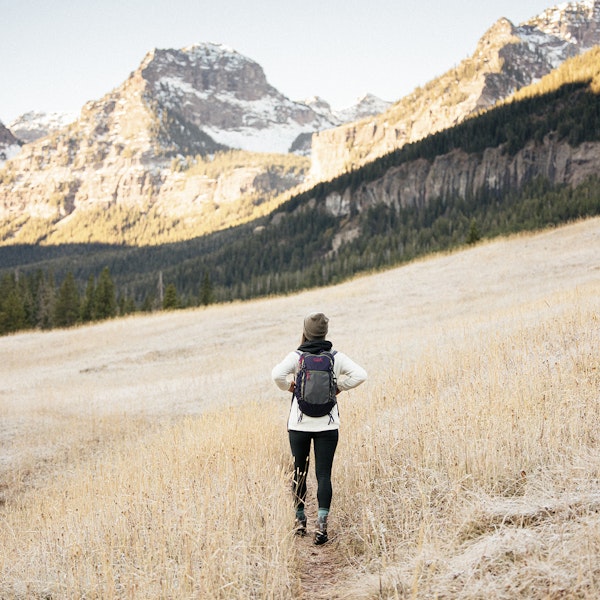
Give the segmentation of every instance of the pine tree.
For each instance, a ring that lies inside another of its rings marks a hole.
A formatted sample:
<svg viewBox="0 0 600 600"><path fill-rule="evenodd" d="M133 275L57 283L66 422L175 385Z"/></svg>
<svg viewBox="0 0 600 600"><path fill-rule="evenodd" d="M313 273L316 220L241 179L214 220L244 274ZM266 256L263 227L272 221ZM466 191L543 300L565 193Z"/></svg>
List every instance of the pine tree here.
<svg viewBox="0 0 600 600"><path fill-rule="evenodd" d="M54 307L56 292L54 279L54 275L51 271L46 277L42 276L39 283L37 298L37 321L36 325L44 329L50 329L53 327Z"/></svg>
<svg viewBox="0 0 600 600"><path fill-rule="evenodd" d="M98 319L105 319L115 317L117 312L116 291L115 286L109 272L109 268L105 267L102 271L99 278L95 296L95 317Z"/></svg>
<svg viewBox="0 0 600 600"><path fill-rule="evenodd" d="M66 327L74 325L80 319L80 295L73 274L69 271L59 289L54 310L54 325L60 327Z"/></svg>
<svg viewBox="0 0 600 600"><path fill-rule="evenodd" d="M478 228L476 219L471 219L470 227L466 242L470 245L473 245L478 242L481 238Z"/></svg>
<svg viewBox="0 0 600 600"><path fill-rule="evenodd" d="M168 310L175 309L179 308L180 304L175 284L171 283L167 285L165 290L163 302L162 307L164 310Z"/></svg>
<svg viewBox="0 0 600 600"><path fill-rule="evenodd" d="M20 296L15 275L5 275L0 283L0 334L18 331L26 327L26 315L24 306Z"/></svg>
<svg viewBox="0 0 600 600"><path fill-rule="evenodd" d="M205 272L200 293L200 304L204 305L208 305L214 302L214 296L213 289L209 274L208 272Z"/></svg>
<svg viewBox="0 0 600 600"><path fill-rule="evenodd" d="M83 322L90 322L96 318L95 298L96 296L96 284L94 275L90 275L86 289L81 309L81 318Z"/></svg>
<svg viewBox="0 0 600 600"><path fill-rule="evenodd" d="M142 304L141 309L142 312L152 312L155 301L154 297L150 294L149 294L145 296L145 297Z"/></svg>
<svg viewBox="0 0 600 600"><path fill-rule="evenodd" d="M33 291L33 285L34 277L30 275L28 276L23 276L19 277L17 283L20 295L23 305L25 311L26 327L34 327L36 322L35 317L35 301Z"/></svg>

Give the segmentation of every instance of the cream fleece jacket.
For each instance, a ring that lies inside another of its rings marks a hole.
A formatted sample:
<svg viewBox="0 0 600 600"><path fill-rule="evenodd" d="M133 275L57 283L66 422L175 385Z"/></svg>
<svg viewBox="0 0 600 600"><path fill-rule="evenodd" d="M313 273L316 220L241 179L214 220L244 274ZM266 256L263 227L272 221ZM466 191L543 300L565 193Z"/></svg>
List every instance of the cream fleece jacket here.
<svg viewBox="0 0 600 600"><path fill-rule="evenodd" d="M332 410L331 417L327 414L323 417L311 417L301 413L295 396L291 405L288 421L288 429L311 432L338 429L340 424L340 419L337 403ZM336 351L334 358L334 371L340 392L346 391L356 387L367 379L367 371L344 354ZM295 379L298 369L300 356L297 351L292 351L277 365L272 369L272 377L276 385L283 391L288 391L291 382Z"/></svg>

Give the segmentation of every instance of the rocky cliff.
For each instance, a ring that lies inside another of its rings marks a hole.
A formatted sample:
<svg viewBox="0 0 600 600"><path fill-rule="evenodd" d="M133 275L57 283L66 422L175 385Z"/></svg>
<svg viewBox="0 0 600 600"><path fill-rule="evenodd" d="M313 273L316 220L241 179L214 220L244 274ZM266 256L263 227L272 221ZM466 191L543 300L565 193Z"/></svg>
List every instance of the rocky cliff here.
<svg viewBox="0 0 600 600"><path fill-rule="evenodd" d="M483 191L495 193L499 197L507 190L518 190L539 177L553 184L579 185L587 178L600 172L600 143L594 142L584 143L575 148L564 142L558 143L548 138L541 144L530 143L512 157L501 147L488 149L481 154L468 154L460 150L436 157L433 161L422 159L390 169L382 178L358 187L353 193L348 190L338 196L347 200L341 203L328 196L327 203L332 213L338 216L350 213L350 206L354 205L358 210L381 203L398 208L423 207L433 200L443 198L476 196Z"/></svg>
<svg viewBox="0 0 600 600"><path fill-rule="evenodd" d="M459 123L467 117L504 99L515 91L537 80L557 67L568 58L584 52L600 42L600 0L585 0L559 5L517 27L506 19L501 19L490 28L480 40L472 56L466 59L456 67L401 100L381 115L316 133L312 141L312 165L310 175L312 181L326 180L365 163L397 148Z"/></svg>
<svg viewBox="0 0 600 600"><path fill-rule="evenodd" d="M333 216L340 219L341 227L332 240L332 253L344 243L367 233L361 231L359 215L367 209L382 205L396 209L416 207L425 208L433 201L442 199L446 201L458 198L476 197L482 193L491 194L501 202L505 193L522 189L528 184L539 178L551 184L576 186L600 172L600 142L586 142L574 148L565 142L557 142L549 135L542 144L532 142L512 156L502 147L486 149L482 154L470 154L458 149L432 160L420 159L389 169L382 177L356 186L350 185L343 189L329 192L323 200L326 211ZM317 200L311 199L300 210L314 208ZM284 217L283 213L276 213L273 218L276 223Z"/></svg>

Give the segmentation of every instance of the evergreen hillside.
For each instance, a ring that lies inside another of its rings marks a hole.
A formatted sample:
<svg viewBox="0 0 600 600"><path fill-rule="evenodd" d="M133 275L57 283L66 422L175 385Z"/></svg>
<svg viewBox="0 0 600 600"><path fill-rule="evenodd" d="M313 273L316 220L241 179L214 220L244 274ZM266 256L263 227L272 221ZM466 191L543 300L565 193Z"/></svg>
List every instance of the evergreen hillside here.
<svg viewBox="0 0 600 600"><path fill-rule="evenodd" d="M164 288L169 285L174 307L292 292L309 287L337 283L357 273L398 264L432 252L442 251L502 234L551 226L583 217L600 214L600 178L592 176L574 187L533 177L521 189L482 190L477 193L438 198L424 206L393 207L382 203L359 207L351 206L349 215L337 216L327 207L326 198L336 192L340 194L381 178L392 169L419 159L429 161L458 150L471 155L480 155L489 149L499 149L508 156L549 139L573 147L600 141L600 47L570 61L539 83L521 91L516 97L455 127L405 147L349 173L294 196L271 214L250 223L181 243L141 248L102 245L22 246L0 248L0 261L6 274L18 270L21 282L4 278L4 290L14 287L14 296L39 298L41 280L46 288L57 287L71 273L80 293L107 268L113 282L122 311L156 307L159 300L164 304ZM41 322L29 312L29 324ZM354 235L342 238L349 229Z"/></svg>

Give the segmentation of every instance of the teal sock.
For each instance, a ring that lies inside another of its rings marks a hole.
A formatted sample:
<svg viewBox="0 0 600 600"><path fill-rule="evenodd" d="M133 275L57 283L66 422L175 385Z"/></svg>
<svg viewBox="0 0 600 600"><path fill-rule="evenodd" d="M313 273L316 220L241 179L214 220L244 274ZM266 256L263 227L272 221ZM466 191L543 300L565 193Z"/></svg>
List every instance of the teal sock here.
<svg viewBox="0 0 600 600"><path fill-rule="evenodd" d="M305 519L305 514L304 509L300 509L296 510L296 517L298 520L302 520Z"/></svg>
<svg viewBox="0 0 600 600"><path fill-rule="evenodd" d="M327 517L329 513L329 509L327 508L319 508L318 511L318 518L323 518Z"/></svg>

